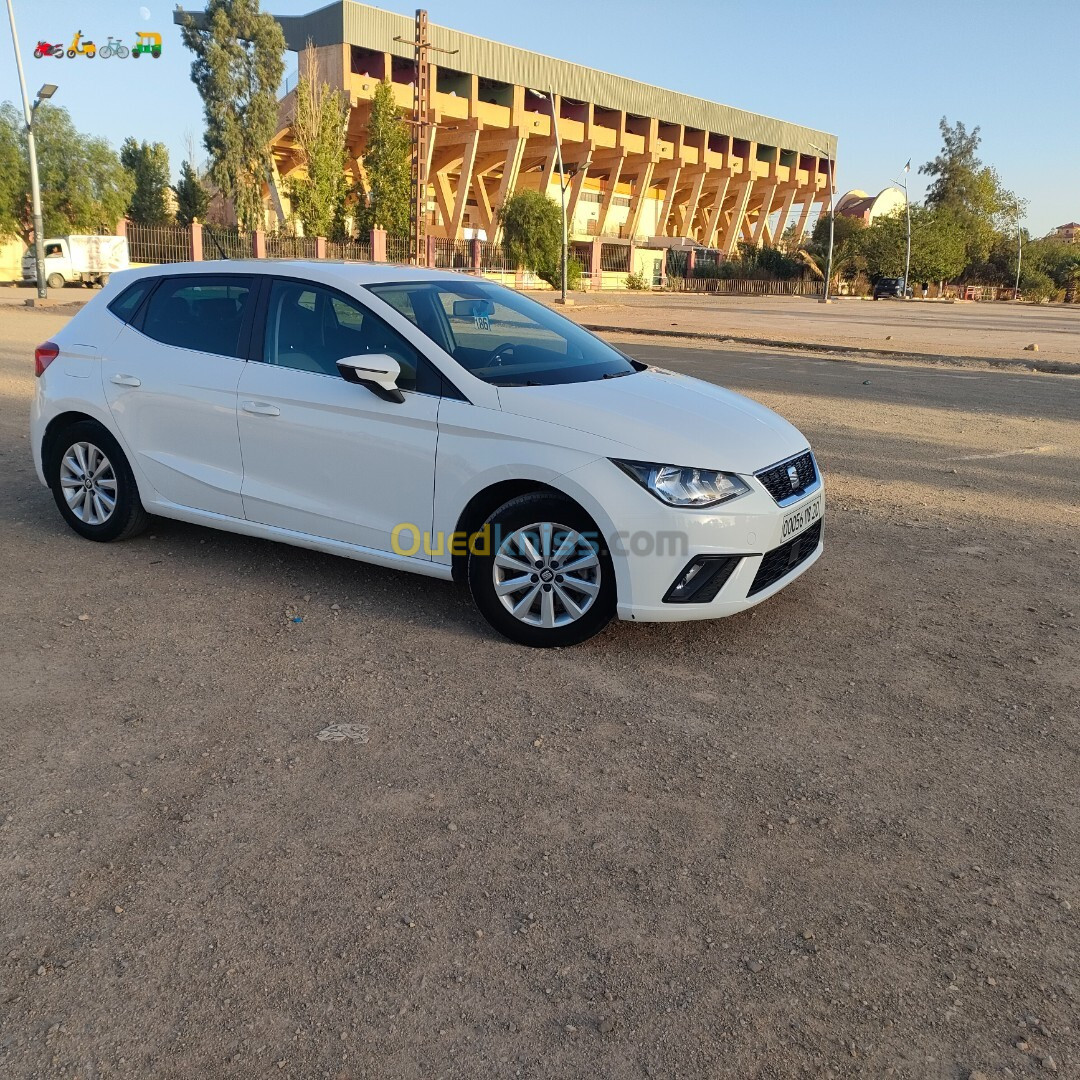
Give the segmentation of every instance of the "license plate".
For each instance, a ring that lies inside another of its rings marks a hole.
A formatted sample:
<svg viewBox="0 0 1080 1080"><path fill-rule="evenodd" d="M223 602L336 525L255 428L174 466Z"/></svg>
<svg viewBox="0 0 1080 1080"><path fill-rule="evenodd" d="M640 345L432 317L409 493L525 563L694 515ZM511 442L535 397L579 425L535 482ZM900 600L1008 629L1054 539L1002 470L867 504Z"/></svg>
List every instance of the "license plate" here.
<svg viewBox="0 0 1080 1080"><path fill-rule="evenodd" d="M786 541L794 537L820 519L822 510L822 496L819 495L783 516L781 542Z"/></svg>

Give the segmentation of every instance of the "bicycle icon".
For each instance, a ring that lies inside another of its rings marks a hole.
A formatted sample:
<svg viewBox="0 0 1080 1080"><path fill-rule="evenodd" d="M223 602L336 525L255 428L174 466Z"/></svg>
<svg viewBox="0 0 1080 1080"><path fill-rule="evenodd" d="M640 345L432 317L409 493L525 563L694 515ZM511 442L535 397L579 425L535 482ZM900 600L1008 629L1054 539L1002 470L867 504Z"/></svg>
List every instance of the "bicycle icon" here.
<svg viewBox="0 0 1080 1080"><path fill-rule="evenodd" d="M130 54L130 49L122 44L121 39L114 39L110 34L107 44L98 51L98 55L103 59L114 57L121 59L127 58Z"/></svg>

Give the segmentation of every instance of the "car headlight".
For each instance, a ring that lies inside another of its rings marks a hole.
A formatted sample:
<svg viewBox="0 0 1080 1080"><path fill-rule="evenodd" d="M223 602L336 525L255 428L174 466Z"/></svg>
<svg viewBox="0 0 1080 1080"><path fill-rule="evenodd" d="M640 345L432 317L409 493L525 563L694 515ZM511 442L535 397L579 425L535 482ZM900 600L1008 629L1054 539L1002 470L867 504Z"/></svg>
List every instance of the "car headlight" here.
<svg viewBox="0 0 1080 1080"><path fill-rule="evenodd" d="M733 499L749 491L749 486L735 474L725 472L662 464L612 459L616 465L665 504L676 507L693 508L710 507Z"/></svg>

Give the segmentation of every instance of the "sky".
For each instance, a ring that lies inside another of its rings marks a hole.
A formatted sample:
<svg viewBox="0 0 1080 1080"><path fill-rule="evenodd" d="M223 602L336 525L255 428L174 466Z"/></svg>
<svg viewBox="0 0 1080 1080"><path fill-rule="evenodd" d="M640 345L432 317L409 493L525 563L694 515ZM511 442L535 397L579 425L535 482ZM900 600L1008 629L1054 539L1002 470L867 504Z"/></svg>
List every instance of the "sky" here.
<svg viewBox="0 0 1080 1080"><path fill-rule="evenodd" d="M579 0L427 0L431 22L838 135L837 189L876 192L898 177L910 157L910 198L921 199L927 180L916 171L940 149L938 122L942 116L982 128L981 158L996 168L1005 185L1028 203L1025 225L1034 236L1080 217L1080 85L1072 58L1080 35L1080 0L909 0L893 3L785 0L604 0L588 5ZM175 174L192 138L202 159L203 106L190 80L190 58L172 21L172 3L147 0L12 0L30 98L45 81L59 85L54 101L68 109L79 131L106 137L117 150L125 137L166 143ZM164 46L160 59L33 58L38 39L68 45L79 29L100 47L112 35L132 47L138 30L160 32ZM0 99L21 102L9 28L0 24ZM322 6L319 0L263 0L263 9L275 14L301 14ZM381 0L376 6L411 15L418 1ZM285 71L295 71L296 55L289 54ZM202 8L203 0L185 0L187 9Z"/></svg>

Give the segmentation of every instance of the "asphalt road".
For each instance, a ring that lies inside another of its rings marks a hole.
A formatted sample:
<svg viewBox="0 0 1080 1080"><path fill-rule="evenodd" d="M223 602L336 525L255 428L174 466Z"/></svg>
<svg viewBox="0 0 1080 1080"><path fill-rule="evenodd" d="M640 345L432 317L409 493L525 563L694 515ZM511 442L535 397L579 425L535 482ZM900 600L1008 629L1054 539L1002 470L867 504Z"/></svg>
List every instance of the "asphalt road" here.
<svg viewBox="0 0 1080 1080"><path fill-rule="evenodd" d="M456 586L163 520L128 544L94 546L69 533L31 472L26 435L32 347L60 325L53 314L0 313L0 536L2 544L4 710L0 719L0 1071L11 1077L643 1077L864 1077L1073 1076L1080 1067L1078 724L1080 379L666 346L635 336L624 347L644 359L730 385L781 411L811 438L827 476L826 557L780 596L737 618L706 624L616 626L575 650L532 653L494 637ZM363 739L320 742L316 734L336 722L361 725Z"/></svg>

